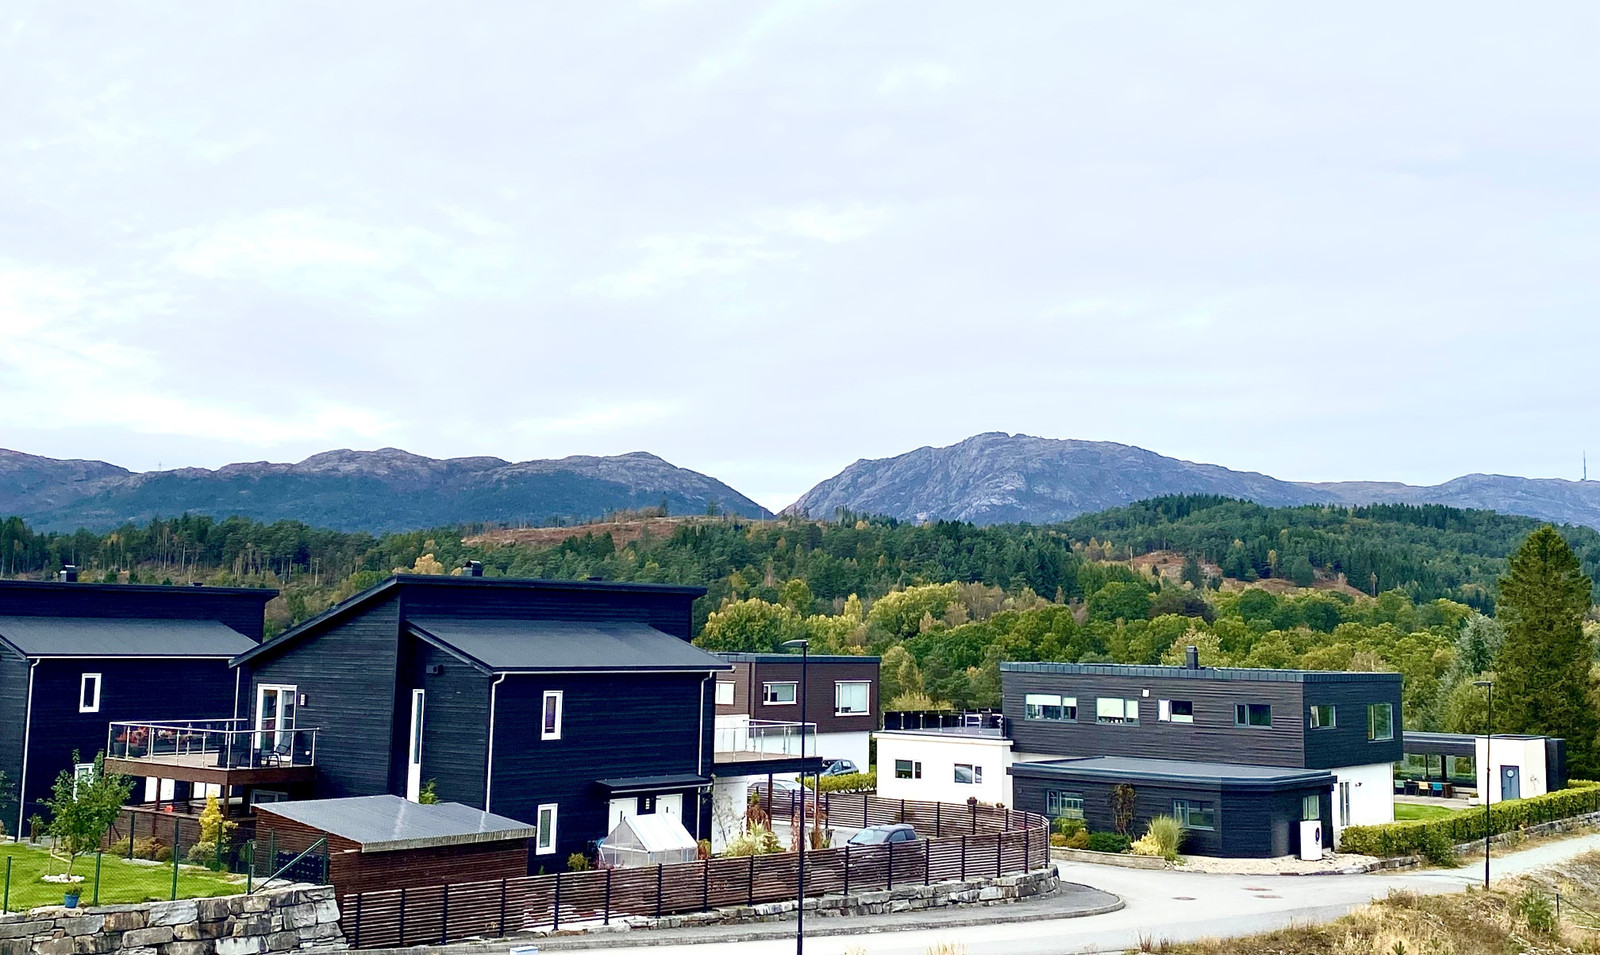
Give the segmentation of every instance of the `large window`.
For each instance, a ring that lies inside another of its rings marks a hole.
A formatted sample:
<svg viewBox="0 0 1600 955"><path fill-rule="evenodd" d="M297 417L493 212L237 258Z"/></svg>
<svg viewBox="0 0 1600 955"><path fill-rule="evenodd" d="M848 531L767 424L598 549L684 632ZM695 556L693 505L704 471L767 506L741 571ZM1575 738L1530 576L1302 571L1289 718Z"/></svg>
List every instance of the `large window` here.
<svg viewBox="0 0 1600 955"><path fill-rule="evenodd" d="M80 689L79 712L84 713L94 713L99 711L100 703L102 676L98 673L84 673L81 678Z"/></svg>
<svg viewBox="0 0 1600 955"><path fill-rule="evenodd" d="M719 706L726 706L734 704L735 691L735 684L731 682L724 682L720 681L716 683L715 698L715 704Z"/></svg>
<svg viewBox="0 0 1600 955"><path fill-rule="evenodd" d="M895 779L922 779L922 765L920 761L901 759L896 759L894 763Z"/></svg>
<svg viewBox="0 0 1600 955"><path fill-rule="evenodd" d="M1393 709L1392 704L1386 703L1368 705L1368 739L1374 741L1392 740L1394 738Z"/></svg>
<svg viewBox="0 0 1600 955"><path fill-rule="evenodd" d="M1135 699L1109 698L1098 698L1096 702L1096 723L1139 724L1139 701Z"/></svg>
<svg viewBox="0 0 1600 955"><path fill-rule="evenodd" d="M1046 795L1047 815L1053 818L1059 818L1084 819L1083 794L1079 792L1047 790Z"/></svg>
<svg viewBox="0 0 1600 955"><path fill-rule="evenodd" d="M541 740L560 740L562 731L563 701L563 691L550 690L544 692L543 697L541 732Z"/></svg>
<svg viewBox="0 0 1600 955"><path fill-rule="evenodd" d="M1172 804L1174 817L1183 828L1194 830L1216 830L1216 825L1214 803L1195 800L1175 799Z"/></svg>
<svg viewBox="0 0 1600 955"><path fill-rule="evenodd" d="M80 782L87 784L93 781L94 777L95 763L79 763L74 765L73 790L74 797L76 796Z"/></svg>
<svg viewBox="0 0 1600 955"><path fill-rule="evenodd" d="M983 769L981 765L967 764L954 764L953 781L958 784L983 784Z"/></svg>
<svg viewBox="0 0 1600 955"><path fill-rule="evenodd" d="M537 820L536 855L550 854L556 852L557 824L557 804L543 804L537 807Z"/></svg>
<svg viewBox="0 0 1600 955"><path fill-rule="evenodd" d="M870 715L870 681L840 681L835 683L836 707L836 716L863 716Z"/></svg>
<svg viewBox="0 0 1600 955"><path fill-rule="evenodd" d="M791 705L796 703L798 683L794 682L769 682L763 684L763 702L767 705Z"/></svg>
<svg viewBox="0 0 1600 955"><path fill-rule="evenodd" d="M1163 722L1182 723L1193 723L1193 701L1179 700L1160 700L1158 704L1158 720Z"/></svg>
<svg viewBox="0 0 1600 955"><path fill-rule="evenodd" d="M1302 800L1302 821L1320 820L1321 816L1320 799L1320 795L1305 795Z"/></svg>
<svg viewBox="0 0 1600 955"><path fill-rule="evenodd" d="M1235 705L1235 725L1243 727L1270 727L1272 724L1270 704L1245 703Z"/></svg>
<svg viewBox="0 0 1600 955"><path fill-rule="evenodd" d="M1310 729L1331 729L1336 727L1336 713L1334 705L1311 705L1309 712L1309 720L1308 724Z"/></svg>
<svg viewBox="0 0 1600 955"><path fill-rule="evenodd" d="M1077 698L1051 694L1026 694L1024 701L1024 718L1028 720L1063 721L1075 721L1077 717Z"/></svg>

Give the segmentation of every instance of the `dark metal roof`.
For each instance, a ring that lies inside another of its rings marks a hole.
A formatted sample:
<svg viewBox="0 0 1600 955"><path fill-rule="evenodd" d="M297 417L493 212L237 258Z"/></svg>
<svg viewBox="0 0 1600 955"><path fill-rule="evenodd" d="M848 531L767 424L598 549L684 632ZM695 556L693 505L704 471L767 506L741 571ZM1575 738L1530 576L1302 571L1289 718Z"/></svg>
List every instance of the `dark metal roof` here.
<svg viewBox="0 0 1600 955"><path fill-rule="evenodd" d="M738 663L788 663L799 664L802 658L798 652L790 653L719 652L715 655L727 661ZM810 654L808 658L810 663L880 663L880 656L860 656L844 654Z"/></svg>
<svg viewBox="0 0 1600 955"><path fill-rule="evenodd" d="M1335 778L1328 771L1293 767L1261 766L1220 762L1106 756L1016 763L1009 769L1013 775L1025 777L1095 779L1213 785L1231 789L1297 787L1326 783L1331 787Z"/></svg>
<svg viewBox="0 0 1600 955"><path fill-rule="evenodd" d="M0 638L24 656L125 657L176 656L228 658L257 646L253 640L217 621L172 619L51 617L47 616L0 616Z"/></svg>
<svg viewBox="0 0 1600 955"><path fill-rule="evenodd" d="M1139 677L1151 679L1189 679L1268 682L1328 683L1341 682L1401 682L1402 676L1398 673L1292 670L1285 669L1204 667L1193 669L1181 666L1163 666L1112 664L1083 664L1040 662L1004 662L999 665L1002 672Z"/></svg>
<svg viewBox="0 0 1600 955"><path fill-rule="evenodd" d="M0 581L0 596L7 590L41 589L49 592L88 591L136 594L143 593L182 594L218 594L256 597L264 603L279 595L277 589L203 586L136 584L96 583L84 581L73 582L6 579Z"/></svg>
<svg viewBox="0 0 1600 955"><path fill-rule="evenodd" d="M388 794L369 796L256 804L255 812L276 815L360 844L362 853L377 852L535 838L537 829L519 821L452 802L423 805Z"/></svg>
<svg viewBox="0 0 1600 955"><path fill-rule="evenodd" d="M680 594L697 598L706 594L703 587L626 582L439 575L395 574L369 588L335 605L235 659L234 665L247 663L259 656L270 654L380 598L401 586L421 586L439 588L500 588L509 589L646 592Z"/></svg>
<svg viewBox="0 0 1600 955"><path fill-rule="evenodd" d="M664 791L678 789L698 788L709 786L712 782L711 778L692 774L678 774L608 779L597 780L597 784L614 795L620 794Z"/></svg>
<svg viewBox="0 0 1600 955"><path fill-rule="evenodd" d="M613 671L715 671L731 669L729 664L687 642L641 622L537 620L428 616L409 619L413 634L455 652L491 671Z"/></svg>

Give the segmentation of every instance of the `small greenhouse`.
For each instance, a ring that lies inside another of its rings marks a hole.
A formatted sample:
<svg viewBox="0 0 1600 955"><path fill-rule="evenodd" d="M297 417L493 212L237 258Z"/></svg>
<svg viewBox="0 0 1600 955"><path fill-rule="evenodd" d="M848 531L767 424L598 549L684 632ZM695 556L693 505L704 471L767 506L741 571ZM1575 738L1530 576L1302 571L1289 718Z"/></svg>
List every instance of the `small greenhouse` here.
<svg viewBox="0 0 1600 955"><path fill-rule="evenodd" d="M620 868L695 861L698 857L699 848L696 840L684 827L677 816L661 812L650 814L624 817L606 838L599 848L601 866Z"/></svg>

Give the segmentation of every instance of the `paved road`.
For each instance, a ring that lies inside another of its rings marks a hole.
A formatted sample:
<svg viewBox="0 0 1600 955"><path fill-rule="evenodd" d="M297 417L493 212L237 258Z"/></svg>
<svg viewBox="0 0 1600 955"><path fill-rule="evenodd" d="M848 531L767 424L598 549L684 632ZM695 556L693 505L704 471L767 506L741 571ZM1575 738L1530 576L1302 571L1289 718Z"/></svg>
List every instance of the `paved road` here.
<svg viewBox="0 0 1600 955"><path fill-rule="evenodd" d="M1004 910L1033 920L980 925L944 925L904 932L863 919L863 933L807 938L806 950L813 955L923 955L938 943L959 943L969 955L1056 955L1137 950L1141 939L1187 940L1211 936L1231 936L1271 930L1298 922L1330 920L1395 888L1430 893L1460 891L1469 884L1482 884L1482 860L1455 870L1352 876L1244 876L1124 869L1107 866L1064 863L1057 865L1063 879L1121 895L1127 905L1117 912L1072 919L1055 919L1031 914L1040 903L1025 903ZM619 939L603 950L655 955L695 952L746 955L784 955L794 950L793 936L719 944L708 934L653 933L658 944L676 935L683 943L639 945L640 938ZM1495 857L1490 871L1494 878L1521 873L1600 848L1600 835L1589 835Z"/></svg>

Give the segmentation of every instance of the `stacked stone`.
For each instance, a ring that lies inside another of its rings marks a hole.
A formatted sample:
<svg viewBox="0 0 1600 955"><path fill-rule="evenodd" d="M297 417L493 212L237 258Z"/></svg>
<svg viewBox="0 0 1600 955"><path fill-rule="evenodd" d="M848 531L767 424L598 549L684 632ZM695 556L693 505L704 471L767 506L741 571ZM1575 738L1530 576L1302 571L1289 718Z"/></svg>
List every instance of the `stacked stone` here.
<svg viewBox="0 0 1600 955"><path fill-rule="evenodd" d="M334 951L348 948L338 923L339 913L331 886L290 886L247 895L71 909L57 906L0 916L0 955L256 955L312 949Z"/></svg>

